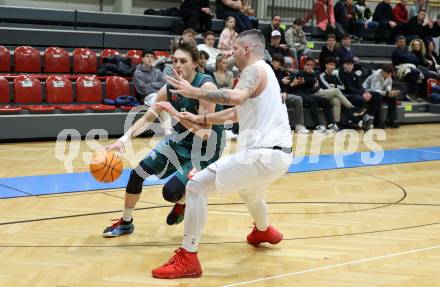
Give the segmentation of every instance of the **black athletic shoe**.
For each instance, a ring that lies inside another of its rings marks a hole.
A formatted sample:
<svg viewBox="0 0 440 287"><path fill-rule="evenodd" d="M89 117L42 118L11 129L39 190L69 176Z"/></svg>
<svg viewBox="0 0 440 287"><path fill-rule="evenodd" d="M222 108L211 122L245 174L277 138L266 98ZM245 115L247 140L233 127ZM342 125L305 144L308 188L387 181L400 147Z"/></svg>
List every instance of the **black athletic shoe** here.
<svg viewBox="0 0 440 287"><path fill-rule="evenodd" d="M168 215L166 221L168 225L171 225L178 224L183 221L184 217L185 208L185 204L181 205L183 204L176 203Z"/></svg>

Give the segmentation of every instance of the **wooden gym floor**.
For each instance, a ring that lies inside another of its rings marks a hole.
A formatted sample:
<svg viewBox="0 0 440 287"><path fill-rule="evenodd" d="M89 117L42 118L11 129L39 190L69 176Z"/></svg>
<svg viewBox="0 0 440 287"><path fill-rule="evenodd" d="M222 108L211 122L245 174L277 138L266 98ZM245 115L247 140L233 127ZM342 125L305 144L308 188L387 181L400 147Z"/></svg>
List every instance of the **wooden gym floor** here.
<svg viewBox="0 0 440 287"><path fill-rule="evenodd" d="M200 279L159 280L151 277L151 269L167 261L182 240L183 224L168 227L164 221L170 207L161 197L161 186L145 187L135 213L135 233L112 239L101 238L101 231L115 219L119 218L123 204L124 189L102 190L41 196L0 199L0 286L259 286L440 286L440 161L424 161L415 163L397 164L288 174L272 184L267 194L272 223L281 230L285 238L279 245L255 248L245 243L245 237L251 229L252 221L237 194L217 195L209 198L209 215L199 252L204 274ZM0 144L0 178L65 173L64 166L54 157L55 142ZM416 148L440 145L440 124L402 126L399 130L386 130L387 139L379 143L385 149ZM79 157L73 161L74 172L87 171L88 165ZM322 146L321 155L334 152L334 139L327 139ZM140 151L148 141L151 147L158 139L135 139L135 150ZM140 153L129 157L134 162L144 154ZM357 151L367 151L367 147L361 143ZM81 142L81 152L90 149ZM228 153L235 148L233 143L228 145ZM305 152L310 155L310 141ZM130 166L125 159L125 168Z"/></svg>

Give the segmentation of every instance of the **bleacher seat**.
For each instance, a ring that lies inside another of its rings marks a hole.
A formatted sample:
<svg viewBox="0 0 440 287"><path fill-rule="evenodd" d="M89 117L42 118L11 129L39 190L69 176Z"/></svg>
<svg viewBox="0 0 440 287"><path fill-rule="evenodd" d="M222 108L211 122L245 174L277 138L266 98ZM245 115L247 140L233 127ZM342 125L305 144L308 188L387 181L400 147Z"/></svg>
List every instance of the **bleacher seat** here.
<svg viewBox="0 0 440 287"><path fill-rule="evenodd" d="M103 49L102 51L101 49L100 56L100 60L101 64L104 57L108 57L113 56L120 55L119 51L118 51L114 49Z"/></svg>
<svg viewBox="0 0 440 287"><path fill-rule="evenodd" d="M431 78L427 80L427 93L428 95L432 93L432 88L435 86L440 85L440 80Z"/></svg>
<svg viewBox="0 0 440 287"><path fill-rule="evenodd" d="M46 88L47 102L50 104L64 104L60 105L54 106L64 111L72 112L76 112L85 111L88 107L85 105L77 105L72 104L73 100L72 82L68 78L64 76L49 76L46 81Z"/></svg>
<svg viewBox="0 0 440 287"><path fill-rule="evenodd" d="M163 57L168 58L172 57L171 56L168 52L164 51L156 50L158 51L154 51L154 56L157 58Z"/></svg>
<svg viewBox="0 0 440 287"><path fill-rule="evenodd" d="M130 87L129 82L127 79L117 76L112 76L107 78L106 83L106 97L109 99L115 100L117 97L130 95Z"/></svg>
<svg viewBox="0 0 440 287"><path fill-rule="evenodd" d="M40 54L38 50L32 47L28 46L21 46L16 48L14 52L15 66L15 72L28 72L39 73L41 70L41 63Z"/></svg>
<svg viewBox="0 0 440 287"><path fill-rule="evenodd" d="M8 80L3 77L0 77L0 113L12 113L21 112L22 108L21 107L13 106L10 105L10 93ZM6 104L4 105L1 104Z"/></svg>
<svg viewBox="0 0 440 287"><path fill-rule="evenodd" d="M87 48L79 48L75 49L73 54L74 68L74 73L96 73L97 71L97 57L95 52Z"/></svg>
<svg viewBox="0 0 440 287"><path fill-rule="evenodd" d="M70 62L69 53L65 50L61 48L57 47L50 47L45 50L45 51L44 55L45 59L44 69L46 73L69 73L70 71Z"/></svg>
<svg viewBox="0 0 440 287"><path fill-rule="evenodd" d="M36 78L32 76L28 75L20 75L14 79L14 99L15 103L22 104L26 104L20 106L24 108L34 112L52 112L55 108L51 106L47 106L41 105L42 101L42 89L40 81ZM28 104L38 104L36 105L26 105Z"/></svg>
<svg viewBox="0 0 440 287"><path fill-rule="evenodd" d="M102 86L100 81L97 77L93 76L79 76L77 79L77 102L82 103L101 103L103 99L102 94ZM98 104L93 104L91 105L86 105L90 108L95 111L111 111L115 110L115 106L106 105Z"/></svg>
<svg viewBox="0 0 440 287"><path fill-rule="evenodd" d="M138 64L142 63L142 51L140 50L136 50L132 49L127 52L127 57L131 59L131 64L134 65L138 65Z"/></svg>
<svg viewBox="0 0 440 287"><path fill-rule="evenodd" d="M11 71L10 54L9 50L6 48L2 46L0 46L0 72L9 72Z"/></svg>

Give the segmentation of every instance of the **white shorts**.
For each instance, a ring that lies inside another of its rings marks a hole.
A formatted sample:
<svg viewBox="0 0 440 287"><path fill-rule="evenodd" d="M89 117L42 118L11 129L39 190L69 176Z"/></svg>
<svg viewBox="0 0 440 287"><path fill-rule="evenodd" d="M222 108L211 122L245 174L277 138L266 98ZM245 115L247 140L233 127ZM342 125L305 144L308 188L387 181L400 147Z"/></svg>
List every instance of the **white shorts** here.
<svg viewBox="0 0 440 287"><path fill-rule="evenodd" d="M263 148L259 149L248 149L240 151L234 154L223 157L206 168L212 170L216 173L215 182L216 190L220 192L230 192L243 190L256 185L266 186L283 175L287 171L292 159L292 154L288 154L280 150L276 150L268 148Z"/></svg>

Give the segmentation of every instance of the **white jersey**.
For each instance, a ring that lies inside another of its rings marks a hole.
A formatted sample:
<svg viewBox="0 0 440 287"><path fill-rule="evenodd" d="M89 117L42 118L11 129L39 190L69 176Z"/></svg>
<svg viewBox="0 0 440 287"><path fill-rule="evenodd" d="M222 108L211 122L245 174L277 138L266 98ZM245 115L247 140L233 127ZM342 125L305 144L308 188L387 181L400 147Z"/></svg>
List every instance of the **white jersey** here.
<svg viewBox="0 0 440 287"><path fill-rule="evenodd" d="M239 129L238 143L240 148L270 148L275 146L288 148L292 146L291 132L286 105L282 103L280 88L278 81L271 67L261 59L253 64L264 69L267 75L267 84L263 91L256 97L248 99L243 105L237 106Z"/></svg>

